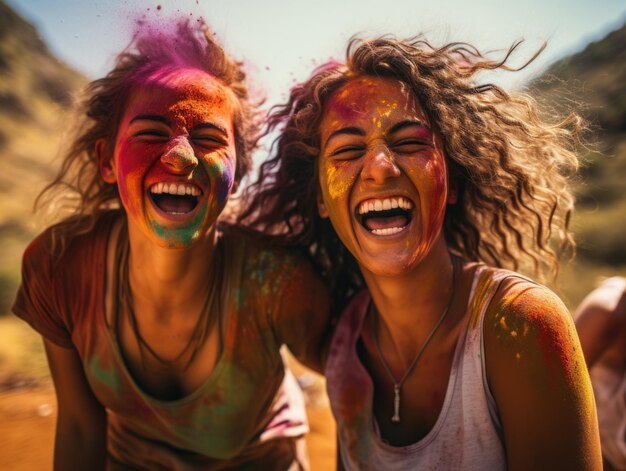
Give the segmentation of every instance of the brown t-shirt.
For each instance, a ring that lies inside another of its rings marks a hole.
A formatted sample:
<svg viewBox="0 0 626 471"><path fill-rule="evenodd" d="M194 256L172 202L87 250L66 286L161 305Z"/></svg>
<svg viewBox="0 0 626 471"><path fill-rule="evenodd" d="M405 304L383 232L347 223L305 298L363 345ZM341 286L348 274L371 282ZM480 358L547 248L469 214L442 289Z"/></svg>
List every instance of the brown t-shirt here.
<svg viewBox="0 0 626 471"><path fill-rule="evenodd" d="M204 384L191 394L178 400L164 401L148 396L135 382L126 366L113 329L108 321L104 300L108 242L112 227L119 214L113 212L102 215L92 232L71 238L60 260L53 261L50 229L31 242L24 255L22 280L13 311L49 340L63 347L75 348L82 360L86 377L96 397L107 408L109 467L135 467L151 469L225 469L242 466L250 461L261 464L264 469L280 469L293 460L293 445L286 438L299 436L307 431L306 417L300 392L292 376L285 374L279 348L284 343L297 346L306 344L308 327L314 316L324 316L326 312L314 312L318 306L327 306L327 293L306 261L285 251L271 248L262 239L234 226L224 226L219 235L224 238L230 284L222 319L224 327L224 346L222 355ZM302 306L290 313L280 306Z"/></svg>

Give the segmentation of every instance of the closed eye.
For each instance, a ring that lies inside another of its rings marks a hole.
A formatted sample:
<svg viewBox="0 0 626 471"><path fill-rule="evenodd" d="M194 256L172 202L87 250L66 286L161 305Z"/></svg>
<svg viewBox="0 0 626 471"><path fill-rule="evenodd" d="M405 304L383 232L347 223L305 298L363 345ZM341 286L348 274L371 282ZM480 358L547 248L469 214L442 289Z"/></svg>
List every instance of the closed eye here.
<svg viewBox="0 0 626 471"><path fill-rule="evenodd" d="M342 146L332 151L330 155L337 160L350 160L355 159L361 156L365 151L365 146L349 145L345 145L347 146Z"/></svg>
<svg viewBox="0 0 626 471"><path fill-rule="evenodd" d="M168 119L158 115L137 115L130 121L128 131L131 136L140 138L149 142L154 141L159 141L169 137L171 125Z"/></svg>
<svg viewBox="0 0 626 471"><path fill-rule="evenodd" d="M145 129L138 129L131 135L140 142L142 142L150 144L155 143L162 143L168 140L170 136L168 130L160 129L147 128Z"/></svg>
<svg viewBox="0 0 626 471"><path fill-rule="evenodd" d="M403 139L392 143L393 150L399 153L413 153L418 152L426 147L430 146L429 142L419 139Z"/></svg>
<svg viewBox="0 0 626 471"><path fill-rule="evenodd" d="M142 130L135 131L134 136L147 136L164 137L168 137L168 133L162 130L154 129L142 129Z"/></svg>
<svg viewBox="0 0 626 471"><path fill-rule="evenodd" d="M213 135L192 135L191 137L194 143L198 145L206 148L210 148L210 149L227 145L227 140L221 136Z"/></svg>

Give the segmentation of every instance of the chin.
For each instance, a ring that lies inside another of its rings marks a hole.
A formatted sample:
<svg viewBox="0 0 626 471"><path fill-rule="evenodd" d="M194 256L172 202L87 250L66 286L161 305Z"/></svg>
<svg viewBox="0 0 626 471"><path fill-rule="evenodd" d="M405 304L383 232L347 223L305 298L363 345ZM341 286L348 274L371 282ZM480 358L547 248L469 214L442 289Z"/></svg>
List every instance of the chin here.
<svg viewBox="0 0 626 471"><path fill-rule="evenodd" d="M197 227L169 228L162 226L155 222L152 222L151 226L152 232L152 241L161 248L174 249L185 249L193 246L203 239L203 235L207 233L208 229L203 230Z"/></svg>
<svg viewBox="0 0 626 471"><path fill-rule="evenodd" d="M390 260L389 256L380 253L378 256L370 258L369 260L359 260L358 263L362 270L369 272L375 276L386 277L400 277L411 273L424 257L418 257L411 259L404 258L404 260Z"/></svg>

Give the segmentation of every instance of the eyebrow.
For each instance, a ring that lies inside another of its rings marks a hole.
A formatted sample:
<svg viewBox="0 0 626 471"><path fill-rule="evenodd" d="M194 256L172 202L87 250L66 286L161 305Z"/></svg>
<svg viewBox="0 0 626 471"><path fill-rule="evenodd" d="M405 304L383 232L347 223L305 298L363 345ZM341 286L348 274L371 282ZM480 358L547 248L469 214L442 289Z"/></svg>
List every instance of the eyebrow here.
<svg viewBox="0 0 626 471"><path fill-rule="evenodd" d="M226 136L228 136L228 133L226 129L214 123L208 122L204 122L199 124L193 128L194 130L205 129L212 129L216 130L220 132Z"/></svg>
<svg viewBox="0 0 626 471"><path fill-rule="evenodd" d="M138 115L131 119L130 124L134 123L134 122L143 120L154 121L158 122L171 126L171 121L166 118L160 115Z"/></svg>
<svg viewBox="0 0 626 471"><path fill-rule="evenodd" d="M421 121L417 120L403 120L393 126L388 132L388 134L392 134L401 130L408 127L415 126L423 128L431 132L431 128Z"/></svg>
<svg viewBox="0 0 626 471"><path fill-rule="evenodd" d="M324 146L326 147L330 140L340 135L351 135L364 136L365 134L364 130L356 127L345 127L347 128L342 128L335 131L329 135L325 142Z"/></svg>
<svg viewBox="0 0 626 471"><path fill-rule="evenodd" d="M159 122L164 124L168 126L172 125L171 121L165 117L160 115L144 115L136 115L130 122L131 124L137 121L141 121L143 120ZM214 129L218 131L227 136L228 134L225 128L214 123L208 122L204 122L199 124L193 128L194 130L203 129Z"/></svg>

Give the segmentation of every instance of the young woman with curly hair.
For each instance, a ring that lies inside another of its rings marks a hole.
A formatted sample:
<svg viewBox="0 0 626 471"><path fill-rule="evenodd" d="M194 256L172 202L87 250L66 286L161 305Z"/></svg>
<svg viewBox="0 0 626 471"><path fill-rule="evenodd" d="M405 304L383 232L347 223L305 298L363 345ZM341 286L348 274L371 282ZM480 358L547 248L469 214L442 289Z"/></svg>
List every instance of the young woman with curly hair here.
<svg viewBox="0 0 626 471"><path fill-rule="evenodd" d="M596 418L591 387L574 325L563 303L549 289L508 269L523 269L548 278L556 272L559 254L574 247L567 226L573 203L567 182L578 166L573 148L582 125L575 115L553 124L542 121L532 98L478 82L482 72L506 68L515 45L499 60L491 60L469 44L453 43L437 49L422 39L404 41L386 37L373 40L352 40L345 63L331 62L317 69L310 79L292 89L288 102L272 111L268 129L280 129L270 160L263 165L259 181L247 190L256 201L242 217L286 243L307 245L330 285L334 302L345 310L337 321L325 369L328 392L338 428L340 464L349 469L599 469L601 461Z"/></svg>
<svg viewBox="0 0 626 471"><path fill-rule="evenodd" d="M276 469L307 468L302 436L307 430L303 399L293 376L285 371L279 350L285 342L298 357L319 369L317 346L328 321L328 292L305 258L273 247L262 237L221 221L220 216L233 190L248 170L257 132L256 112L249 101L242 65L230 59L209 32L182 22L173 31L141 29L130 47L119 56L110 74L88 85L76 137L65 157L58 177L49 186L47 195L75 198L75 213L39 235L25 251L22 283L13 310L42 334L59 402L54 464L56 469L239 469L243 468Z"/></svg>

